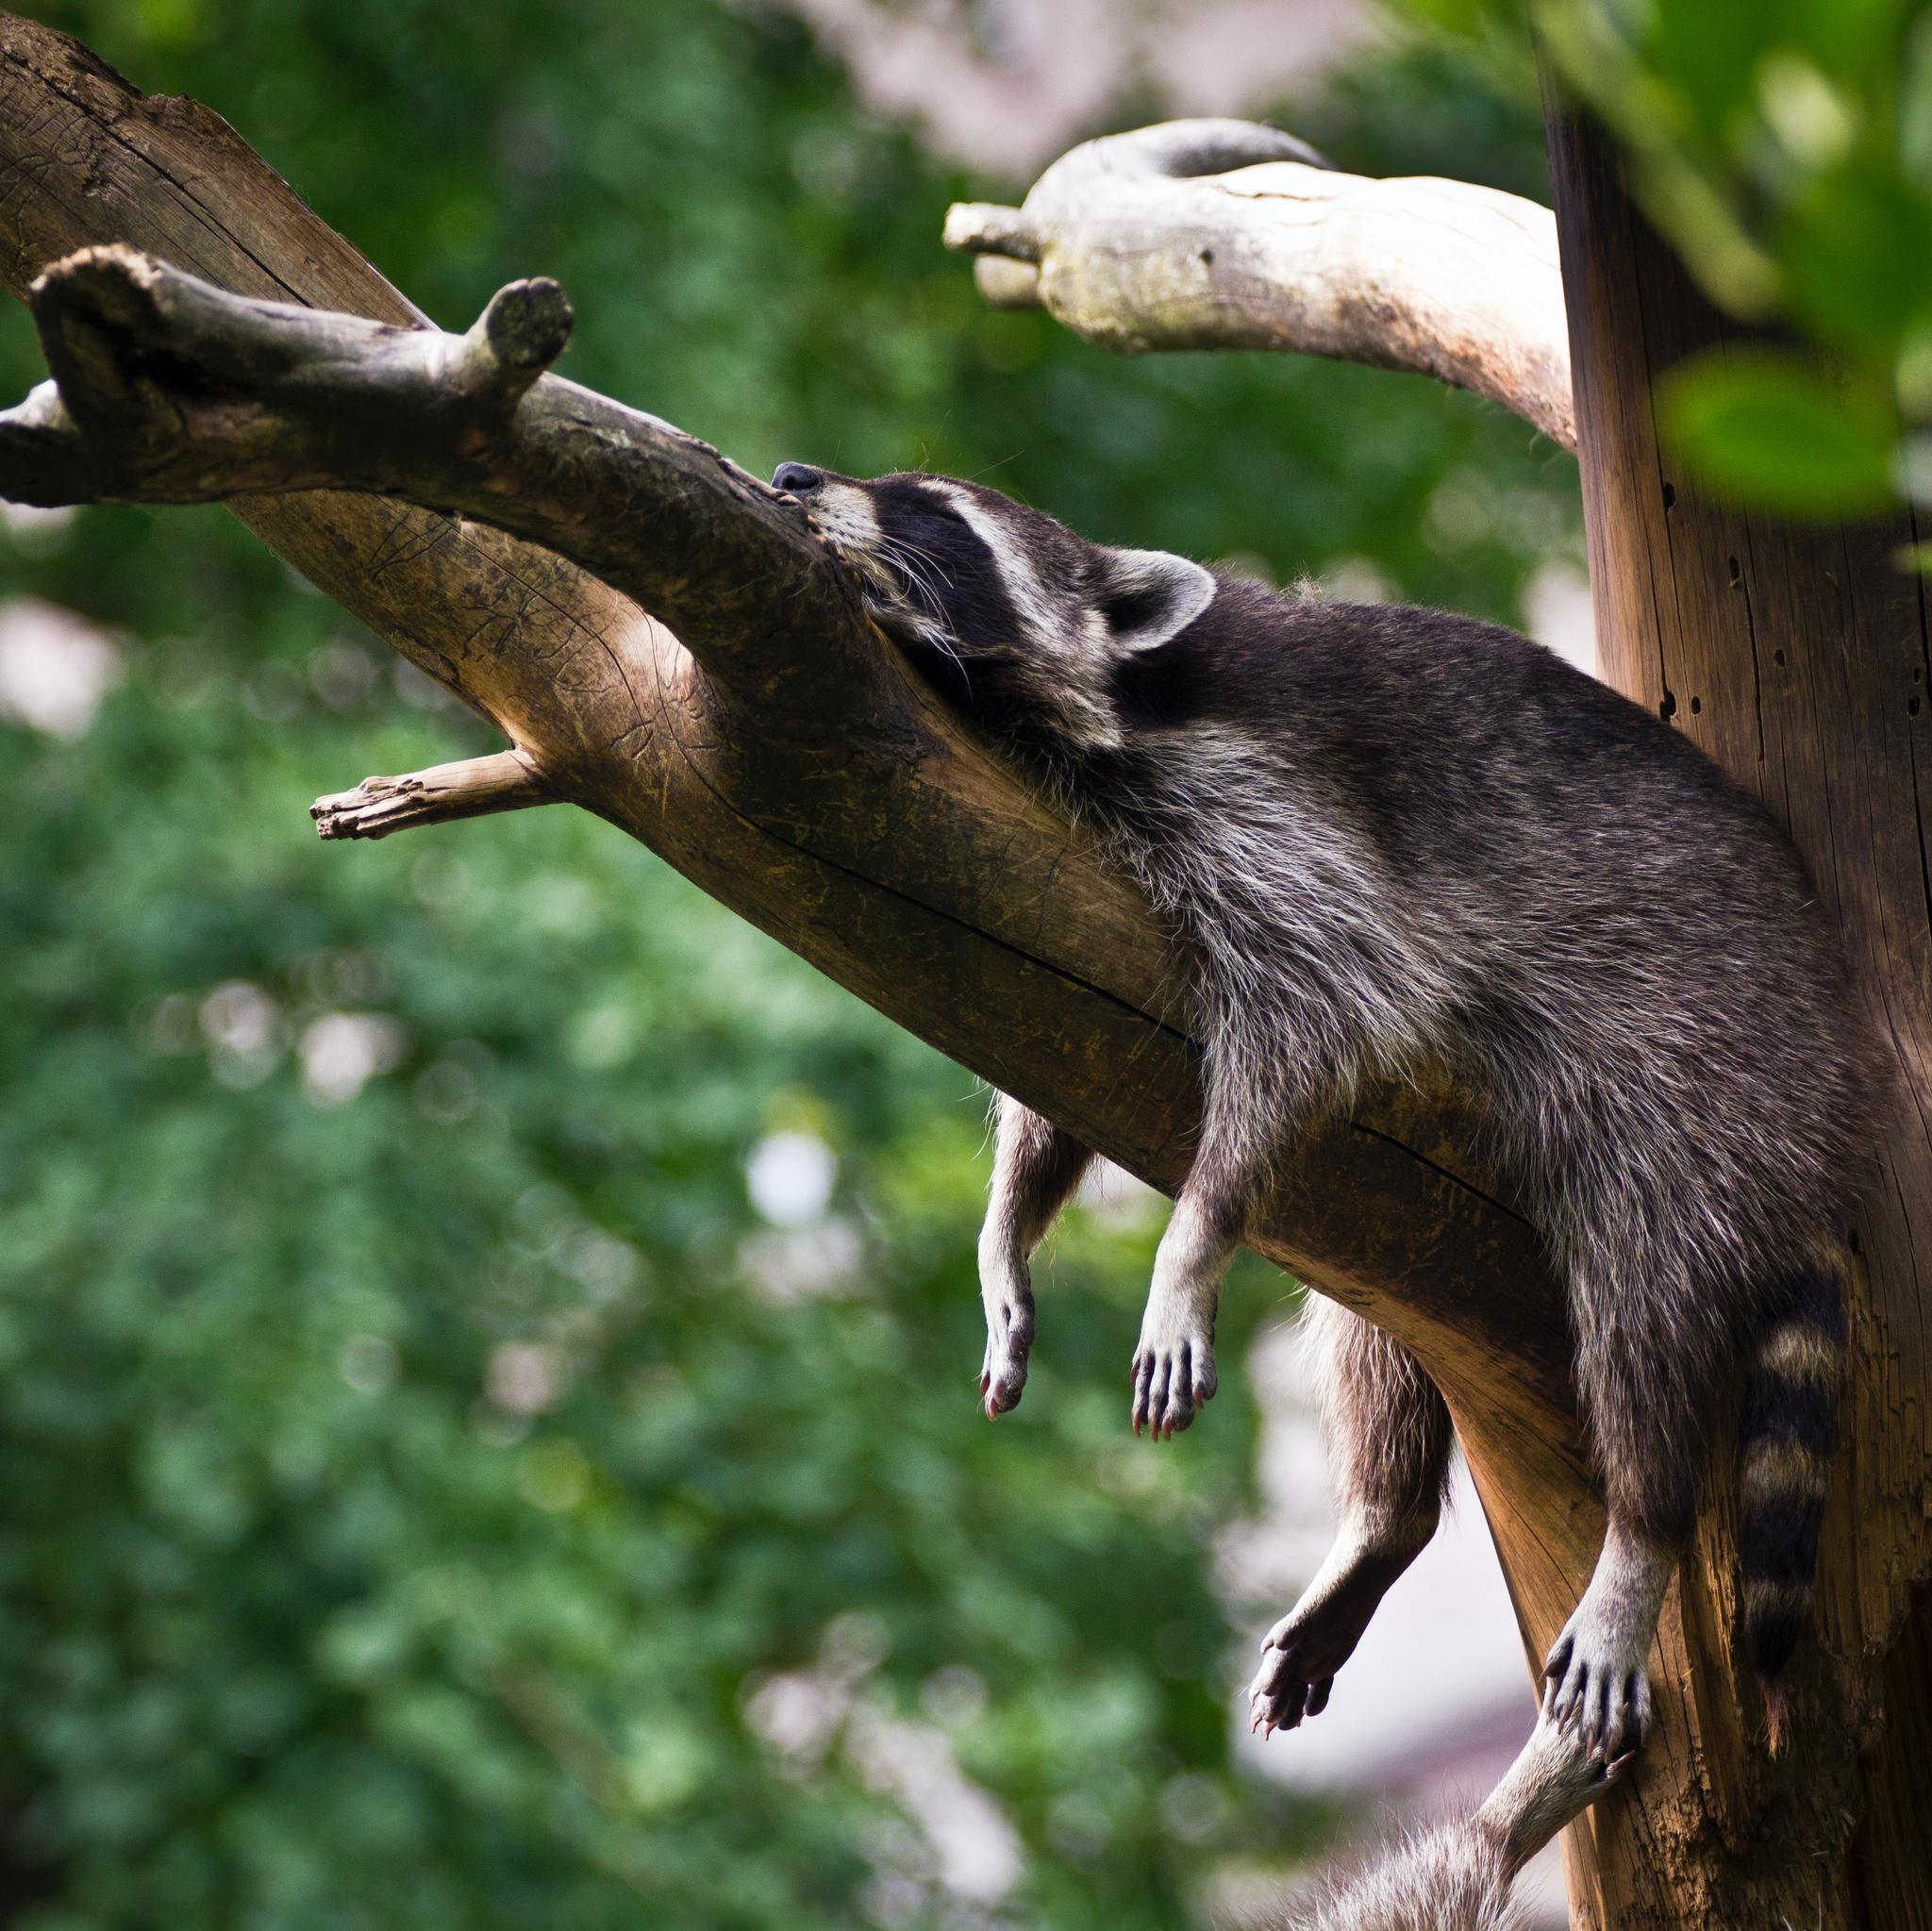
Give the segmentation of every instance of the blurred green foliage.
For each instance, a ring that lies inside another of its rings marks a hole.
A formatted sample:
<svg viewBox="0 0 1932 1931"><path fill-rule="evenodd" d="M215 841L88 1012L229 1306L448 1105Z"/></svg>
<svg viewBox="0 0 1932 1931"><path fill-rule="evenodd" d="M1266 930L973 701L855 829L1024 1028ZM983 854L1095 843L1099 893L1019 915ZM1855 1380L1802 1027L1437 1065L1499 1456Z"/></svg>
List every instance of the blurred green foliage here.
<svg viewBox="0 0 1932 1931"><path fill-rule="evenodd" d="M1230 1702L1245 1642L1212 1589L1214 1540L1248 1503L1251 1398L1237 1372L1202 1426L1164 1453L1126 1437L1124 1375L1158 1218L1134 1207L1075 1214L1050 1272L1037 1371L1019 1414L990 1429L973 1399L981 1342L971 1255L986 1161L974 1084L728 916L607 825L557 810L325 849L304 817L316 791L487 747L483 735L216 511L95 511L0 535L3 583L124 634L124 674L88 729L71 739L0 723L0 1908L31 1931L648 1925L668 1931L1041 1922L1068 1931L1179 1926L1216 1860L1286 1861L1320 1824L1235 1768ZM1112 361L1033 317L989 313L936 237L948 199L985 191L869 118L796 26L684 0L444 6L411 0L88 0L45 10L144 85L212 102L415 299L458 326L514 275L559 275L580 316L567 373L672 417L755 467L812 456L861 472L918 463L990 476L1098 535L1297 571L1370 573L1404 593L1515 620L1526 574L1577 549L1574 467L1510 420L1419 380L1260 358ZM1339 79L1297 124L1357 166L1464 173L1537 191L1536 122L1416 53ZM974 1839L980 1879L1011 1851L1017 1881L977 1901L939 1821L978 1817L967 1778L1007 1821ZM1228 1300L1227 1365L1290 1290L1251 1262ZM5 317L0 383L17 394L40 374L29 332Z"/></svg>
<svg viewBox="0 0 1932 1931"><path fill-rule="evenodd" d="M1675 370L1659 401L1666 433L1707 483L1730 497L1799 517L1856 513L1897 500L1932 501L1932 11L1914 0L1532 0L1527 15L1556 74L1617 136L1635 195L1712 300L1746 325L1776 325L1783 343L1711 352ZM1532 69L1521 0L1405 0L1408 10L1457 29L1523 84Z"/></svg>

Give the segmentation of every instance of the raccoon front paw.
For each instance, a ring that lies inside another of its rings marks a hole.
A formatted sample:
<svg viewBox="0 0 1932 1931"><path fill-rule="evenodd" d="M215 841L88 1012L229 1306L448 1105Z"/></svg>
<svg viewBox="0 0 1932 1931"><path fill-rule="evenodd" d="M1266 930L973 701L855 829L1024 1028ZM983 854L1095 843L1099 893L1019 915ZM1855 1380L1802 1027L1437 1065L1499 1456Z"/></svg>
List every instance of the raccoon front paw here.
<svg viewBox="0 0 1932 1931"><path fill-rule="evenodd" d="M1575 1724L1585 1752L1617 1771L1633 1757L1647 1737L1652 1718L1651 1694L1644 1659L1650 1635L1646 1630L1641 1647L1607 1623L1587 1594L1554 1645L1545 1665L1541 1715L1562 1730Z"/></svg>
<svg viewBox="0 0 1932 1931"><path fill-rule="evenodd" d="M1271 1646L1264 1651L1263 1662L1248 1690L1250 1731L1259 1729L1265 1739L1277 1729L1293 1730L1306 1718L1319 1715L1326 1706L1333 1683L1333 1674L1315 1676L1291 1639L1274 1647L1271 1632Z"/></svg>
<svg viewBox="0 0 1932 1931"><path fill-rule="evenodd" d="M1197 1409L1215 1395L1217 1381L1210 1324L1204 1327L1197 1325L1175 1336L1151 1337L1145 1326L1132 1364L1132 1428L1137 1437L1145 1426L1154 1440L1165 1440L1191 1425Z"/></svg>
<svg viewBox="0 0 1932 1931"><path fill-rule="evenodd" d="M1035 1302L1029 1287L1023 1275L983 1291L989 1335L979 1381L981 1398L988 1419L994 1419L1018 1406L1027 1375L1028 1357L1035 1332Z"/></svg>

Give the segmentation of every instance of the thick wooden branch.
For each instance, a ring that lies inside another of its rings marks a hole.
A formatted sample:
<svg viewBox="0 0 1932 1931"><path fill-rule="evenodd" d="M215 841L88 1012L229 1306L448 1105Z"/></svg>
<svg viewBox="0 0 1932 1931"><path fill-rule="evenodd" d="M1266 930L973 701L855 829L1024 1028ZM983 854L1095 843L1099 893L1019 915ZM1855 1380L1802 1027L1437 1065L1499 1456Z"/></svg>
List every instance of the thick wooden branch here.
<svg viewBox="0 0 1932 1931"><path fill-rule="evenodd" d="M1302 143L1274 129L1235 121L1179 122L1091 141L1071 151L1042 174L1020 208L960 203L947 214L945 245L976 255L975 276L986 298L1000 308L1042 307L1072 331L1116 351L1246 347L1314 354L1428 375L1501 403L1569 450L1576 446L1568 338L1553 214L1520 196L1435 177L1372 180L1332 170Z"/></svg>
<svg viewBox="0 0 1932 1931"><path fill-rule="evenodd" d="M508 291L466 336L438 334L204 108L144 98L60 35L0 15L0 274L19 292L74 251L120 242L180 272L98 255L48 280L36 303L58 380L0 425L7 487L58 500L222 496L283 556L505 731L511 752L324 801L320 813L347 834L525 802L524 782L603 815L880 1009L1159 1187L1185 1174L1199 1109L1193 1049L1176 960L1135 891L961 729L866 624L851 585L775 495L671 426L539 373L561 345L566 311L541 284ZM1409 1342L1446 1391L1483 1493L1531 1657L1540 1657L1583 1585L1602 1523L1573 1430L1562 1304L1528 1226L1477 1163L1453 1095L1384 1090L1307 1149L1257 1244ZM1769 1772L1747 1741L1752 1706L1731 1663L1732 1500L1718 1495L1660 1631L1658 1727L1625 1792L1571 1839L1580 1896L1657 1925L1695 1923L1744 1846L1800 1814L1806 1793L1848 1797L1849 1727L1831 1711L1870 1709L1869 1680L1924 1552L1860 1527L1924 1506L1924 1483L1862 1454L1858 1509L1841 1486L1831 1518L1860 1556L1826 1586L1828 1644L1799 1685L1812 1724L1802 1759ZM1497 333L1422 339L1451 278L1378 284L1342 205L1306 185L1342 182L1269 135L1222 125L1147 137L1063 183L1071 208L1195 193L1219 197L1190 222L1302 196L1323 213L1291 217L1279 285L1298 288L1294 345L1365 357L1554 403L1547 360L1510 385ZM1069 290L1104 271L1134 294L1132 235L1082 257L1078 218L1038 189L1016 218L981 216L976 231L1052 303L1065 248ZM1350 247L1400 325L1350 338L1337 298ZM1898 1756L1880 1775L1874 1815L1907 1815L1917 1759ZM1807 1828L1781 1849L1778 1873L1828 1854L1829 1834ZM1874 1375L1874 1397L1910 1406L1923 1373ZM1861 1332L1894 1363L1919 1360L1899 1325ZM1646 424L1628 382L1605 395L1605 419ZM1749 1923L1774 1923L1777 1875L1751 1892ZM1901 1284L1911 1257L1905 1235L1873 1256ZM1259 242L1245 266L1254 297L1275 273ZM1867 1856L1874 1872L1906 1853L1894 1828ZM1231 295L1224 341L1259 340ZM1494 259L1471 270L1496 315Z"/></svg>
<svg viewBox="0 0 1932 1931"><path fill-rule="evenodd" d="M45 271L27 291L58 395L39 391L0 424L0 494L24 502L190 502L336 487L368 491L480 519L573 559L671 624L714 675L828 721L848 708L860 660L853 648L853 587L778 494L671 424L542 374L568 341L570 307L554 282L520 282L503 290L462 337L235 295L119 244L80 250Z"/></svg>
<svg viewBox="0 0 1932 1931"><path fill-rule="evenodd" d="M49 283L41 302L74 395L37 395L7 430L7 462L43 461L25 493L186 496L192 470L230 505L283 556L500 728L551 795L596 810L883 1011L1154 1184L1171 1190L1185 1174L1198 1114L1196 1061L1177 961L1143 903L1082 838L988 757L866 625L851 585L770 493L689 437L544 375L512 408L490 334L443 338L312 215L220 120L190 103L145 99L62 35L0 15L0 272L19 293L73 251L120 242L253 302L330 306L389 327L231 306L167 277L100 258ZM1448 1393L1486 1493L1538 1498L1535 1516L1494 1510L1531 1652L1541 1656L1587 1576L1601 1523L1574 1434L1561 1304L1529 1228L1474 1163L1453 1105L1403 1090L1379 1094L1308 1148L1257 1243L1271 1257L1380 1321L1417 1348ZM419 450L378 419L377 391L428 438ZM417 491L464 516L332 487ZM807 673L841 692L837 706L815 702ZM197 331L229 338L223 355L194 349ZM364 435L331 424L334 391ZM656 619L673 612L697 660Z"/></svg>
<svg viewBox="0 0 1932 1931"><path fill-rule="evenodd" d="M594 809L891 1016L1159 1187L1182 1177L1197 1119L1195 1057L1175 959L1137 894L958 726L866 624L850 583L772 492L680 431L540 373L562 345L567 310L544 284L517 285L464 337L440 335L205 108L143 97L62 35L0 15L0 277L22 293L62 256L120 243L48 279L36 302L56 378L0 425L6 486L40 500L224 498L283 556L503 730L512 750L320 802L346 834L555 798ZM1449 184L1352 184L1272 131L1198 123L1087 149L1046 175L1022 209L959 216L958 236L1066 319L1123 346L1235 344L1315 348L1464 381L1567 440L1568 368L1541 211ZM1707 679L1704 721L1732 768L1781 773L1789 819L1844 916L1924 1101L1923 845L1911 833L1909 744L1878 763L1919 703L1885 681L1924 669L1910 591L1847 619L1839 598L1868 597L1897 533L1798 539L1717 520L1655 527L1678 500L1648 445L1647 375L1624 368L1685 323L1669 268L1642 259L1601 288L1577 270L1580 354L1599 359L1588 459L1604 624L1641 663ZM1854 1798L1853 1740L1869 1748L1877 1662L1925 1569L1924 1326L1911 1215L1927 1188L1923 1128L1893 1136L1893 1183L1864 1228L1872 1278L1855 1311L1864 1371L1856 1464L1835 1477L1823 1651L1802 1667L1800 1759L1768 1771L1746 1740L1751 1707L1729 1659L1735 1570L1731 1497L1716 1498L1660 1631L1660 1723L1627 1790L1571 1839L1580 1892L1632 1923L1774 1923L1794 1895L1808 1923L1840 1902L1827 1869ZM1483 1492L1531 1655L1539 1657L1582 1586L1601 1523L1574 1441L1561 1302L1525 1223L1475 1163L1453 1095L1383 1091L1307 1150L1257 1244L1409 1342L1445 1390ZM1894 1722L1870 1774L1863 1883L1905 1896L1923 1747ZM1580 262L1608 261L1628 212L1589 160L1557 168ZM1646 627L1681 609L1721 612L1725 638L1659 651ZM1925 1700L1924 1594L1911 1645L1893 1657L1887 1692ZM1620 303L1649 277L1654 310L1633 318ZM1699 599L1695 574L1752 591ZM1650 572L1682 573L1684 594L1657 594Z"/></svg>

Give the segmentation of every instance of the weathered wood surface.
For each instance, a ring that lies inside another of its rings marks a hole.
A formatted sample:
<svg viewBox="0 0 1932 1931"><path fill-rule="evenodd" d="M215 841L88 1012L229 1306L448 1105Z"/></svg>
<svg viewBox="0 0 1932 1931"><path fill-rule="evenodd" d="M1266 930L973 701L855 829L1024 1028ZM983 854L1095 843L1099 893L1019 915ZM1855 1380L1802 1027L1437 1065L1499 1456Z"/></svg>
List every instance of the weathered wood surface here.
<svg viewBox="0 0 1932 1931"><path fill-rule="evenodd" d="M1632 1801L1607 1803L1570 1832L1574 1866L1606 1925L1867 1925L1884 1931L1932 1924L1932 1689L1926 1663L1932 1607L1924 1581L1932 1566L1932 1416L1926 1280L1932 1279L1932 911L1925 857L1928 646L1922 583L1899 559L1917 533L1908 511L1874 521L1798 527L1704 501L1659 449L1650 400L1656 380L1677 361L1735 335L1629 205L1612 148L1597 130L1553 113L1551 152L1577 383L1579 446L1602 674L1674 723L1765 802L1790 832L1843 930L1863 994L1901 1075L1854 1228L1863 1265L1853 1306L1852 1375L1820 1570L1823 1647L1795 1665L1800 1717L1790 1762L1767 1770L1757 1740L1756 1694L1735 1656L1735 1497L1720 1482L1682 1583L1677 1630L1698 1693L1674 1708L1638 1773Z"/></svg>
<svg viewBox="0 0 1932 1931"><path fill-rule="evenodd" d="M683 438L648 482L684 493L631 541L698 652L555 549L393 501L337 492L253 498L235 507L284 557L504 730L517 760L547 795L595 810L899 1022L1161 1187L1181 1177L1198 1104L1184 998L1171 951L1136 895L958 727L862 622L848 583L756 485ZM1450 1096L1385 1092L1314 1146L1274 1206L1263 1249L1408 1340L1445 1388L1483 1493L1532 1659L1540 1659L1587 1578L1601 1524L1571 1419L1560 1302L1524 1221L1467 1155L1470 1137ZM1769 1773L1752 1738L1752 1694L1730 1675L1729 1486L1721 1482L1699 1554L1668 1614L1657 1672L1662 1730L1638 1777L1574 1843L1579 1911L1596 1921L1701 1925L1723 1895L1726 1923L1842 1923L1830 1805L1871 1806L1857 1858L1868 1892L1924 1855L1894 1824L1926 1783L1895 1749L1855 1775L1847 1729L1822 1721L1794 1760ZM215 117L191 104L144 98L60 35L0 15L0 272L18 292L54 259L86 244L125 241L226 289L421 325L422 319ZM1801 1686L1801 1713L1859 1717L1874 1706L1876 1646L1925 1564L1923 1478L1912 1534L1910 1473L1892 1448L1906 1435L1923 1455L1924 1335L1907 1326L1910 1294L1890 1273L1859 1325L1867 1390L1838 1497L1826 1593L1830 1655ZM1772 716L1793 795L1818 791L1849 854L1917 824L1840 810L1826 749L1802 690ZM1648 395L1594 317L1577 334L1602 391L1584 465L1648 432ZM1596 477L1591 512L1605 636L1641 634L1642 599L1617 593L1617 544L1650 527ZM1574 179L1565 188L1567 239L1612 248L1622 201L1590 204ZM1875 691L1854 690L1835 641L1807 675L1839 675L1847 745L1877 722ZM1913 935L1890 956L1923 993L1924 877ZM1716 728L1732 705L1716 657L1698 710ZM796 702L802 651L842 705ZM1853 1547L1853 1483L1878 1524ZM1874 1281L1902 1252L1873 1225ZM617 574L602 526L577 546ZM1835 901L1856 925L1857 891L1834 870ZM755 539L774 574L730 566ZM1874 895L1881 936L1901 907ZM1909 1204L1920 1169L1897 1168Z"/></svg>
<svg viewBox="0 0 1932 1931"><path fill-rule="evenodd" d="M1575 440L1569 348L1551 210L1510 193L1439 177L1368 178L1333 169L1295 138L1252 123L1179 121L1083 143L1046 169L1018 209L988 204L958 204L946 217L945 244L974 255L977 286L995 307L1043 308L1068 329L1114 351L1238 348L1322 355L1429 375L1499 402L1570 450Z"/></svg>

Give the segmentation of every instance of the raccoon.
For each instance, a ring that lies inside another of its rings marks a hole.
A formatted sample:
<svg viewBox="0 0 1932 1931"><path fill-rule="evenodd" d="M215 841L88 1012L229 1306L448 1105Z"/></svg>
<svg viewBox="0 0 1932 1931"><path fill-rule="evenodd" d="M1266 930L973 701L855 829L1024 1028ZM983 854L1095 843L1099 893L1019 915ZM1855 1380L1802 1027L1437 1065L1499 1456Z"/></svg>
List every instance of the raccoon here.
<svg viewBox="0 0 1932 1931"><path fill-rule="evenodd" d="M920 474L860 480L790 462L773 479L858 577L872 616L947 700L979 724L1138 879L1186 957L1204 1060L1205 1113L1191 1166L1160 1244L1132 1370L1132 1426L1169 1439L1215 1393L1214 1323L1222 1277L1256 1207L1309 1123L1345 1108L1364 1078L1443 1067L1474 1093L1566 1288L1582 1411L1607 1493L1608 1525L1594 1575L1546 1661L1545 1710L1610 1763L1637 1748L1651 1720L1646 1658L1669 1579L1689 1541L1714 1424L1741 1381L1743 1623L1776 1725L1775 1681L1807 1622L1843 1351L1845 1224L1875 1066L1833 936L1790 846L1756 802L1669 725L1515 633L1453 614L1288 596L1164 552L1104 547L985 486ZM1249 1699L1256 1724L1288 1729L1317 1712L1383 1594L1434 1533L1453 1435L1441 1397L1413 1356L1343 1308L1314 1303L1343 1509L1336 1546L1306 1593L1270 1633ZM1027 1259L1092 1158L1081 1142L1008 1099L998 1106L995 1174L978 1257L989 1335L980 1388L990 1416L1019 1402L1035 1325Z"/></svg>

